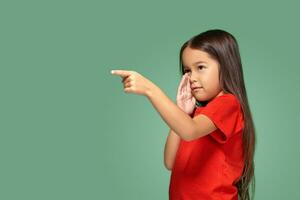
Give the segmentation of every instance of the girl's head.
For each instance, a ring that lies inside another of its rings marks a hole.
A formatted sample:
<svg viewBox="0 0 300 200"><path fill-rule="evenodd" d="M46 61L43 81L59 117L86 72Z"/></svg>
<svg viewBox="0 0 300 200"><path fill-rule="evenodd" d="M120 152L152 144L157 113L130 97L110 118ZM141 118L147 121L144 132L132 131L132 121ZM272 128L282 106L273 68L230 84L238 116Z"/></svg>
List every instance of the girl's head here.
<svg viewBox="0 0 300 200"><path fill-rule="evenodd" d="M198 49L194 49L188 46L182 51L183 69L184 73L188 73L192 90L192 93L196 100L201 102L208 101L219 95L223 94L222 88L221 88L219 80L219 64L217 60L213 58L209 54L204 51ZM193 89L198 87L200 89Z"/></svg>
<svg viewBox="0 0 300 200"><path fill-rule="evenodd" d="M221 30L209 30L193 37L182 45L180 52L180 68L182 76L186 72L190 73L190 79L191 86L200 86L204 87L200 90L193 91L195 98L199 101L208 101L219 95L226 93L231 93L235 94L244 89L243 86L243 74L241 62L238 45L235 38L228 32ZM206 63L195 63L199 61L203 61Z"/></svg>
<svg viewBox="0 0 300 200"><path fill-rule="evenodd" d="M234 36L223 30L216 29L206 31L195 36L183 44L180 51L180 71L181 75L189 73L191 88L196 87L203 87L192 92L196 100L205 104L217 96L227 93L233 94L238 98L242 108L244 120L243 142L244 158L245 167L241 178L235 183L238 189L239 199L244 200L249 199L249 186L252 181L252 198L255 190L254 163L255 142L255 127L253 121L252 116L248 102L246 90L243 75L242 65L238 45Z"/></svg>

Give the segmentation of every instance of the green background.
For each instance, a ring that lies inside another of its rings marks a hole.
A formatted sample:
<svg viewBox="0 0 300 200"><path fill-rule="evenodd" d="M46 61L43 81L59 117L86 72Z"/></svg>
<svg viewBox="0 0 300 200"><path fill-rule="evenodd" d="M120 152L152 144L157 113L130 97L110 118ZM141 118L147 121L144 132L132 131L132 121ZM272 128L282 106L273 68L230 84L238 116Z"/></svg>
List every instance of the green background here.
<svg viewBox="0 0 300 200"><path fill-rule="evenodd" d="M110 75L110 70L115 69L135 70L156 84L174 101L180 79L178 63L179 50L182 44L193 36L209 29L218 28L226 30L235 36L239 44L248 96L257 132L257 147L255 157L256 191L255 200L300 199L300 193L298 184L300 163L299 158L299 132L297 126L299 122L299 44L299 5L293 1L246 2L232 1L217 2L195 1L36 1L0 1L0 8L0 102L0 200L17 199L89 199L168 200L168 192L170 173L163 165L163 149L169 129L146 97L133 94L125 93L119 77Z"/></svg>

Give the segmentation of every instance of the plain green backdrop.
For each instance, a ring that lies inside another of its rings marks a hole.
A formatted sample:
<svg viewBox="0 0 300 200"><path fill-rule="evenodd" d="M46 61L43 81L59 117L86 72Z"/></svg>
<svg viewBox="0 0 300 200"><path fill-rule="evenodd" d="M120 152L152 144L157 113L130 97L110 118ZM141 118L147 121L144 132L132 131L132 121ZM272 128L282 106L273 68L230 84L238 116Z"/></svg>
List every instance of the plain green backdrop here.
<svg viewBox="0 0 300 200"><path fill-rule="evenodd" d="M175 102L177 88L180 80L179 69L179 49L185 41L205 30L217 28L226 30L234 35L239 43L248 98L256 127L257 145L255 156L256 200L300 199L299 180L299 142L300 136L297 125L299 124L299 36L299 5L293 1L259 1L255 2L225 1L132 1L31 1L0 1L0 172L0 200L46 200L58 199L113 200L117 199L140 200L167 200L170 174L163 166L163 150L169 128L145 96L124 93L120 77L110 75L110 70L115 69L135 70L156 84Z"/></svg>

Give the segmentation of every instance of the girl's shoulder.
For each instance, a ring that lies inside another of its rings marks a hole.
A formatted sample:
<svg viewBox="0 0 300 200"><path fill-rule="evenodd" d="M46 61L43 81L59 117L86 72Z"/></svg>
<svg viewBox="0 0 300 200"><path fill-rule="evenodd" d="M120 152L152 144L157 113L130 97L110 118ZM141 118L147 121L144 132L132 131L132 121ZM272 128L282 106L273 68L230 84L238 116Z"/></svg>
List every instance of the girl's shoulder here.
<svg viewBox="0 0 300 200"><path fill-rule="evenodd" d="M218 96L212 99L209 103L222 101L223 103L223 101L227 102L231 102L235 103L240 104L239 100L236 96L236 95L229 93L225 93L225 94Z"/></svg>
<svg viewBox="0 0 300 200"><path fill-rule="evenodd" d="M211 110L221 108L227 108L230 110L239 110L241 109L241 105L239 100L234 94L228 93L226 93L219 96L214 97L214 98L205 104L204 105L196 106L196 113L199 113L201 110L206 109Z"/></svg>

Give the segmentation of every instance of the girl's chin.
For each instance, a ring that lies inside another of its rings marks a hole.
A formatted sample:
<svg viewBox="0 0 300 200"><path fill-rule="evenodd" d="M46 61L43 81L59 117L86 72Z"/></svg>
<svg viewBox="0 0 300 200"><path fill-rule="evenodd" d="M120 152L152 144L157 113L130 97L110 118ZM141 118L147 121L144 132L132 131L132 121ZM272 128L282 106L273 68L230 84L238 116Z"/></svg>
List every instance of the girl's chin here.
<svg viewBox="0 0 300 200"><path fill-rule="evenodd" d="M207 98L205 96L201 95L194 94L193 96L194 96L197 101L202 102L207 101Z"/></svg>

